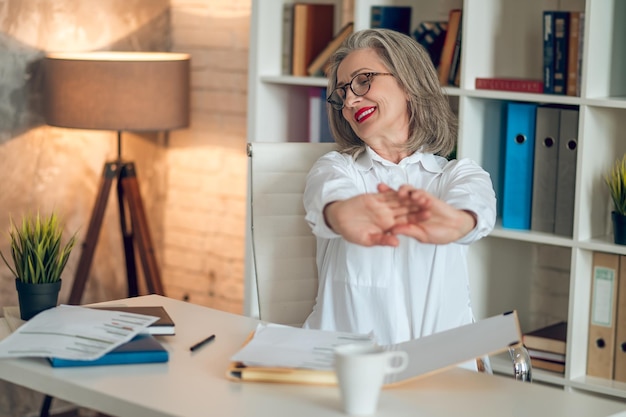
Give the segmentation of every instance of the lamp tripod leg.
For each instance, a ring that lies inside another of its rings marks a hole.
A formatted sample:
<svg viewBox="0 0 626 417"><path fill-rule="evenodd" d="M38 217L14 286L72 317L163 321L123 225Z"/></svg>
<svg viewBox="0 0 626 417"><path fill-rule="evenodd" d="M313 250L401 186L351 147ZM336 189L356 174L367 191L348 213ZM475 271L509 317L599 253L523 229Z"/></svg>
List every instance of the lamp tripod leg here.
<svg viewBox="0 0 626 417"><path fill-rule="evenodd" d="M118 179L117 189L120 226L124 251L126 270L128 297L135 297L139 295L139 290L135 257L135 251L133 231L133 220L128 218L127 201L121 178L124 175L126 164L121 168L120 179Z"/></svg>
<svg viewBox="0 0 626 417"><path fill-rule="evenodd" d="M131 219L133 240L137 247L139 256L142 264L142 268L148 291L153 294L164 295L164 291L158 267L145 213L135 169L134 163L125 163L122 169L120 177L120 182Z"/></svg>
<svg viewBox="0 0 626 417"><path fill-rule="evenodd" d="M82 245L82 252L75 275L69 299L68 304L72 305L76 305L80 304L92 262L95 249L101 229L103 217L112 185L113 180L118 177L120 165L118 162L107 162L104 167L95 204L92 213L85 240Z"/></svg>
<svg viewBox="0 0 626 417"><path fill-rule="evenodd" d="M164 291L157 262L139 189L135 168L133 162L124 162L116 161L106 163L104 167L95 204L92 213L71 291L68 304L75 305L80 304L85 288L102 224L104 214L113 181L117 179L117 190L120 215L120 222L125 256L128 291L128 297L138 296L139 292L135 256L135 244L140 258L148 292L164 296Z"/></svg>

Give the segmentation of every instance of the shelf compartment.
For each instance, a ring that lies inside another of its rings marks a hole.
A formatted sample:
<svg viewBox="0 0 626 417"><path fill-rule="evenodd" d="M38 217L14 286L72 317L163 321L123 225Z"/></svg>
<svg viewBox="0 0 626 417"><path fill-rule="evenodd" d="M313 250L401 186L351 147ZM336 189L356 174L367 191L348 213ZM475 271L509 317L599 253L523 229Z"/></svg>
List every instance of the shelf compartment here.
<svg viewBox="0 0 626 417"><path fill-rule="evenodd" d="M577 239L583 241L598 239L609 242L609 235L612 240L612 228L610 213L613 208L607 186L604 181L604 176L612 166L616 159L620 159L626 152L626 142L622 133L626 130L626 109L588 106L582 106L579 125L579 134L578 163L576 194L576 206L575 223L577 223Z"/></svg>

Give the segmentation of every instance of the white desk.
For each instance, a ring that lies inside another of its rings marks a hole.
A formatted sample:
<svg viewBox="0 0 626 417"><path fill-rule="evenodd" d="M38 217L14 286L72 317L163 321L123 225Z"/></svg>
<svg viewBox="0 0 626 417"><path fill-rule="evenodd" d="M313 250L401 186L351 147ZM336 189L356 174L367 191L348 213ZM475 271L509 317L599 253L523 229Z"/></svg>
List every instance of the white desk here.
<svg viewBox="0 0 626 417"><path fill-rule="evenodd" d="M229 359L240 347L248 334L256 327L256 320L158 296L153 295L118 301L131 305L164 305L176 324L176 336L159 337L170 352L170 362L165 364L133 365L54 369L43 359L0 360L0 378L107 414L123 417L204 417L208 416L265 417L311 417L342 416L338 387L255 383L240 383L227 380L225 374ZM453 369L385 390L381 393L377 416L445 417L456 416L504 417L513 416L586 417L615 416L626 417L626 404L619 403L533 384L524 383L503 377L487 375L459 369ZM188 350L191 345L215 332L216 340L193 354ZM0 328L0 339L8 334L8 327Z"/></svg>

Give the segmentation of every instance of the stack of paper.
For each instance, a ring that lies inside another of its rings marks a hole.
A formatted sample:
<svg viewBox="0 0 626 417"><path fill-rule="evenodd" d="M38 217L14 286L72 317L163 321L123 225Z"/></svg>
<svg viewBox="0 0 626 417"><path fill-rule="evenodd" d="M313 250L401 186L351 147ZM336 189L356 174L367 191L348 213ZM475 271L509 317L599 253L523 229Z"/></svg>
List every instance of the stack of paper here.
<svg viewBox="0 0 626 417"><path fill-rule="evenodd" d="M44 311L15 329L13 333L0 342L0 358L33 357L41 357L72 361L95 361L100 359L110 352L133 339L158 319L158 317L112 311L98 310L75 306L62 305Z"/></svg>

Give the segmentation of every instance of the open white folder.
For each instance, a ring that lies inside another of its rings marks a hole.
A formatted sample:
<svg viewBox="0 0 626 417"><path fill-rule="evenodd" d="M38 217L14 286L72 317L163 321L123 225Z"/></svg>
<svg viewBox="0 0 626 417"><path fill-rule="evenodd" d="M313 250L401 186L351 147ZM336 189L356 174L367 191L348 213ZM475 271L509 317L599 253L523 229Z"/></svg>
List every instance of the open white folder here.
<svg viewBox="0 0 626 417"><path fill-rule="evenodd" d="M260 324L255 333L242 349L232 356L232 362L227 375L231 379L243 381L262 381L304 383L336 384L336 378L333 371L333 350L336 345L348 343L376 343L373 335L358 335L267 324ZM409 364L405 371L386 376L385 385L395 384L485 356L500 353L522 345L521 333L517 313L513 311L470 324L399 344L382 346L389 351L402 350L409 354Z"/></svg>

